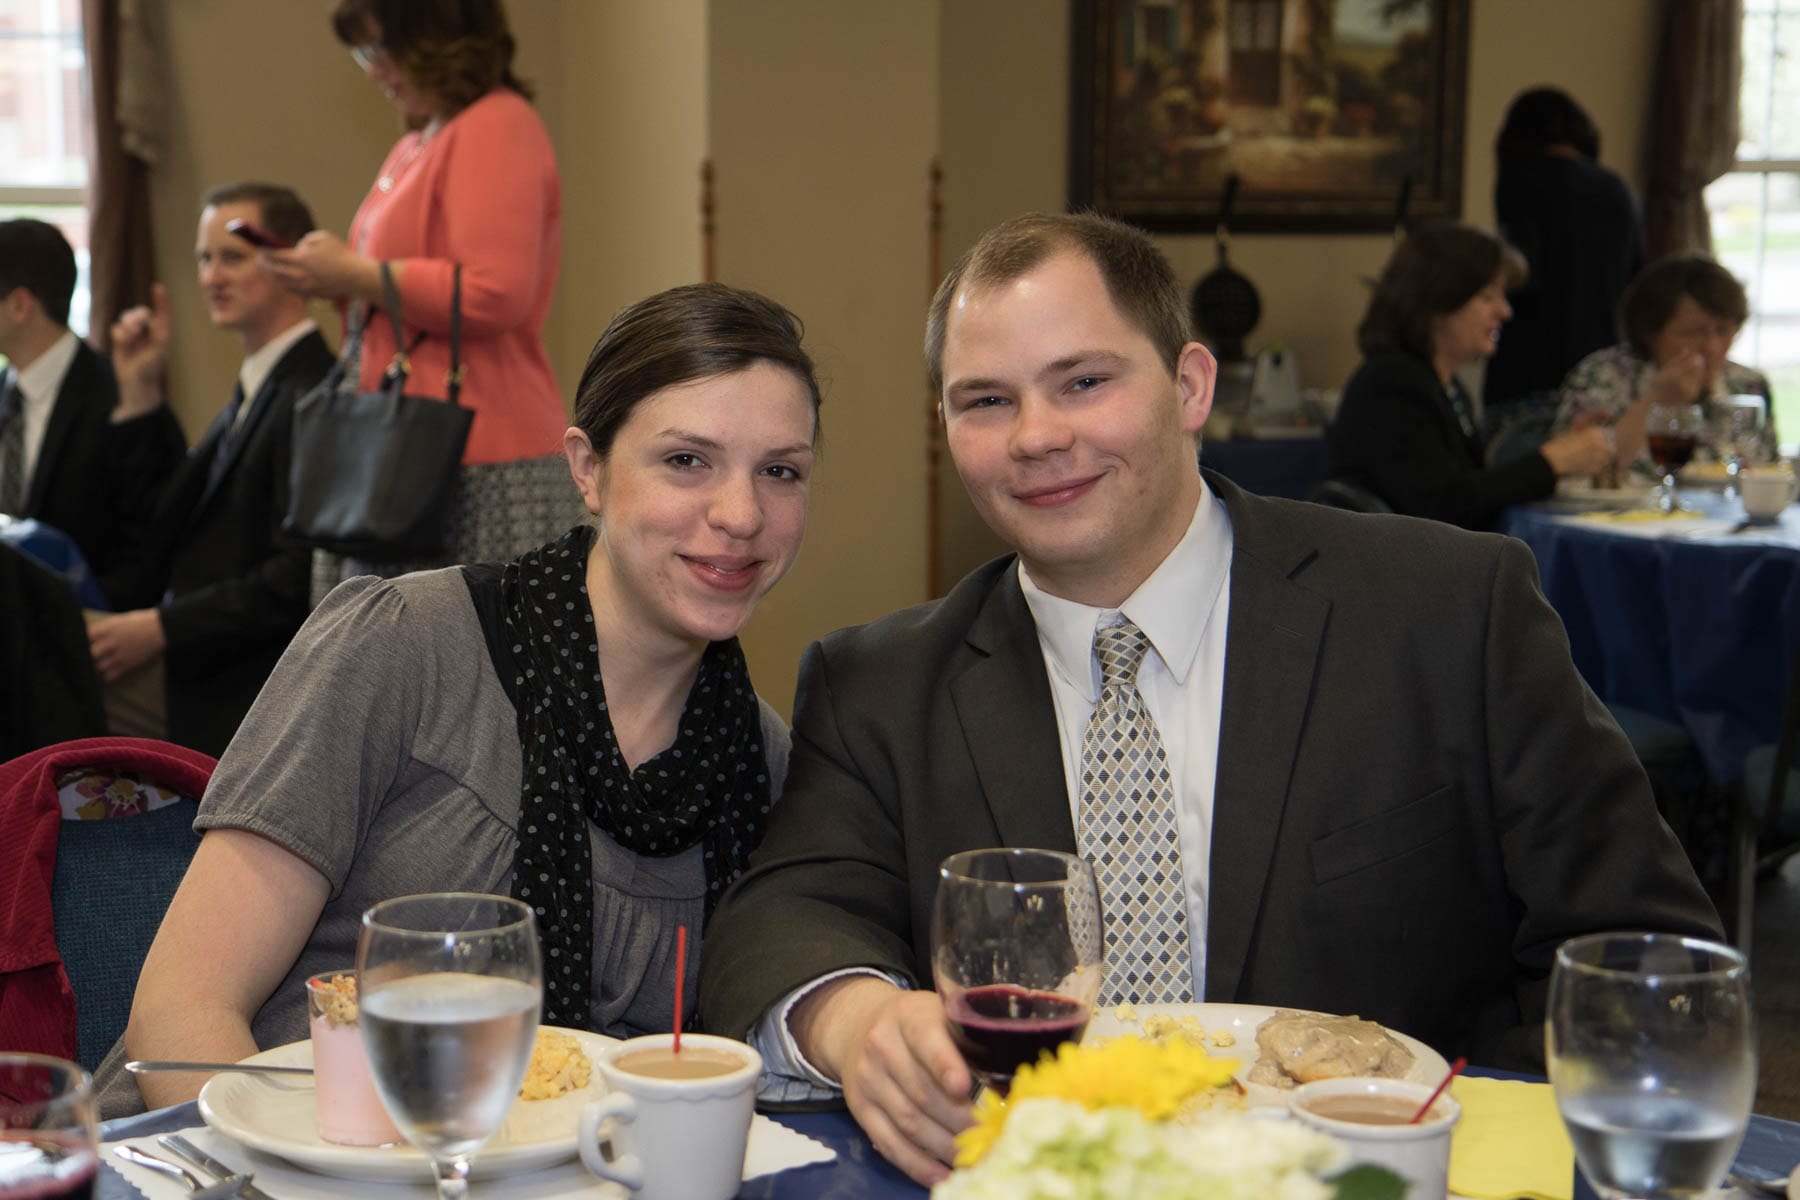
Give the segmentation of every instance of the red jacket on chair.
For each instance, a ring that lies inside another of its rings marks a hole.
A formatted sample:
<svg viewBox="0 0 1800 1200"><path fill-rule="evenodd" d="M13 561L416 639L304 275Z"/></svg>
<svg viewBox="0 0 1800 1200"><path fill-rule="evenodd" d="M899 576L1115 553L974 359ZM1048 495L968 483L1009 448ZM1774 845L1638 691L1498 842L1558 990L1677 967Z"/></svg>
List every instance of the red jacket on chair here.
<svg viewBox="0 0 1800 1200"><path fill-rule="evenodd" d="M51 899L61 818L57 780L71 770L100 765L144 775L188 795L200 797L216 763L211 757L177 746L148 739L105 737L58 743L0 765L0 1050L37 1052L73 1060L76 1054L76 1002L57 947Z"/></svg>

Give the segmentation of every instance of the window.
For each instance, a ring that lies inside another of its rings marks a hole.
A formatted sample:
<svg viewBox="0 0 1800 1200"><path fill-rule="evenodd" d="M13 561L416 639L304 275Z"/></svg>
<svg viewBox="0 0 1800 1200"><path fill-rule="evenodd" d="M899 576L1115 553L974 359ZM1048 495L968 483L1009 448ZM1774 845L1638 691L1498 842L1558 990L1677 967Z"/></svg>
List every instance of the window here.
<svg viewBox="0 0 1800 1200"><path fill-rule="evenodd" d="M1733 350L1734 359L1757 367L1768 375L1776 404L1777 424L1788 453L1800 439L1800 0L1744 0L1743 61L1740 107L1741 139L1734 168L1708 188L1706 195L1717 257L1746 284L1752 313Z"/></svg>
<svg viewBox="0 0 1800 1200"><path fill-rule="evenodd" d="M0 219L29 215L56 224L75 248L79 274L69 322L79 335L89 332L88 220L85 196L89 121L79 0L0 0Z"/></svg>

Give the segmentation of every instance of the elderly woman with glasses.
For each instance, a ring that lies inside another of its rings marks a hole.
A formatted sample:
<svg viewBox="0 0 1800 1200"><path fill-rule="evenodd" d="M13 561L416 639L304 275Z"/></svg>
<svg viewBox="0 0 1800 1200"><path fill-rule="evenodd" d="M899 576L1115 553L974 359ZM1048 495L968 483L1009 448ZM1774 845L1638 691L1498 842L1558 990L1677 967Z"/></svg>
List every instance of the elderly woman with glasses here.
<svg viewBox="0 0 1800 1200"><path fill-rule="evenodd" d="M452 562L507 559L546 540L572 520L559 446L564 412L541 335L557 277L562 234L560 183L555 154L526 86L512 73L514 42L500 0L340 0L332 16L333 29L370 81L381 87L407 125L355 215L346 240L318 230L291 249L266 251L270 271L303 294L339 301L352 313L386 306L382 267L386 267L398 292L407 347L396 347L389 321L368 320L360 353L361 387L372 390L401 348L410 351L412 375L422 390L441 389L448 367L454 267L461 266L462 362L466 373L460 401L475 411L452 515ZM358 574L392 575L433 563L360 563L322 555L315 564L314 601L337 580Z"/></svg>

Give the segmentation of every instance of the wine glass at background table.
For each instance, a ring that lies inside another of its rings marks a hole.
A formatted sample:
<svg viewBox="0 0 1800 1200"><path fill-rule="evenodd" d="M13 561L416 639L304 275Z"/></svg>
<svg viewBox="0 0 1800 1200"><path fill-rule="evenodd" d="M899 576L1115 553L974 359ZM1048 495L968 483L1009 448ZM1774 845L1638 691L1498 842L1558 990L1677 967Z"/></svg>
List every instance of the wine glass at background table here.
<svg viewBox="0 0 1800 1200"><path fill-rule="evenodd" d="M441 893L404 897L379 903L364 914L357 956L359 1020L373 1078L383 1103L406 1139L432 1159L440 1197L451 1200L467 1196L469 1166L478 1149L499 1129L519 1090L533 1047L542 995L538 937L531 909L517 899L472 893Z"/></svg>
<svg viewBox="0 0 1800 1200"><path fill-rule="evenodd" d="M1652 404L1648 411L1646 426L1647 448L1661 475L1661 481L1657 495L1658 507L1665 513L1673 512L1677 506L1675 487L1676 476L1694 455L1705 421L1704 411L1699 405L1689 404L1673 405Z"/></svg>
<svg viewBox="0 0 1800 1200"><path fill-rule="evenodd" d="M1727 473L1734 487L1738 476L1744 468L1758 463L1762 457L1766 402L1762 396L1754 394L1735 394L1727 398L1722 417L1718 449L1726 464Z"/></svg>
<svg viewBox="0 0 1800 1200"><path fill-rule="evenodd" d="M1717 943L1669 934L1601 933L1571 939L1558 949L1551 979L1545 1044L1550 1079L1583 1174L1606 1200L1699 1200L1717 1187L1743 1138L1755 1092L1754 1038L1747 959L1735 949Z"/></svg>
<svg viewBox="0 0 1800 1200"><path fill-rule="evenodd" d="M1078 1040L1085 1029L1102 980L1102 938L1098 893L1091 865L1076 856L1047 850L989 849L956 853L941 863L932 919L932 956L935 981L956 1043L980 1082L1004 1094L1016 1069L1064 1042Z"/></svg>
<svg viewBox="0 0 1800 1200"><path fill-rule="evenodd" d="M49 1200L54 1197L88 1198L94 1195L98 1163L95 1105L88 1074L76 1064L61 1059L29 1053L0 1053L0 1200Z"/></svg>

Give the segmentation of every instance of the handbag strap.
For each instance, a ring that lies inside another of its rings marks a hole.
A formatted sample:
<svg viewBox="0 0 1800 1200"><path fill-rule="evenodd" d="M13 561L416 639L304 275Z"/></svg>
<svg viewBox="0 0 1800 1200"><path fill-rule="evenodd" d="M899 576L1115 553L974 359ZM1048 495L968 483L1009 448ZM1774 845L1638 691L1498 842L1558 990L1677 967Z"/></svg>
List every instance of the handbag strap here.
<svg viewBox="0 0 1800 1200"><path fill-rule="evenodd" d="M409 354L426 336L422 331L409 346L403 339L403 312L402 303L387 260L382 260L379 265L384 297L384 307L392 324L396 354L388 374L404 376L410 372ZM458 404L464 372L460 357L461 341L461 264L456 262L453 267L452 299L449 330L449 366L446 379L446 400L453 405ZM362 332L359 325L357 335Z"/></svg>

